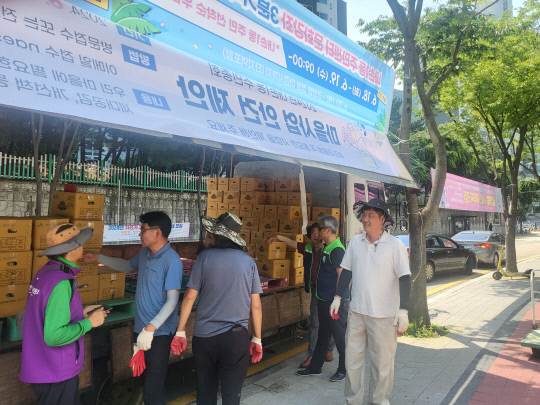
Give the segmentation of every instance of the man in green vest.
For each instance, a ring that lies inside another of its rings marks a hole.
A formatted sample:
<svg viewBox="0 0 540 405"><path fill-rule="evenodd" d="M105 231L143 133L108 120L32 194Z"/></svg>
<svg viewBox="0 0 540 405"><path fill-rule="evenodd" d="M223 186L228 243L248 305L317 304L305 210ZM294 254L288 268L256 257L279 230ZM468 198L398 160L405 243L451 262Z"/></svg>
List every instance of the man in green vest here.
<svg viewBox="0 0 540 405"><path fill-rule="evenodd" d="M339 354L339 364L336 372L329 381L341 381L346 377L345 360L345 343L346 317L349 295L347 290L341 298L343 305L340 306L337 316L331 317L330 308L335 296L338 278L341 271L341 262L345 253L345 248L337 236L338 220L330 215L319 217L319 235L324 244L321 254L321 258L318 271L316 289L315 293L318 301L319 328L317 342L310 366L303 370L298 371L297 374L302 376L321 375L327 347L331 337L333 337Z"/></svg>
<svg viewBox="0 0 540 405"><path fill-rule="evenodd" d="M268 243L276 242L276 240L284 242L290 247L295 249L304 256L304 274L305 292L311 294L308 356L306 360L300 364L300 368L305 368L310 366L312 357L316 346L319 328L318 307L318 300L315 293L319 266L323 244L319 236L319 224L316 222L306 228L306 233L311 242L298 242L281 235L275 235L268 239ZM333 356L332 352L335 346L334 338L331 338L327 347L327 351L324 360L328 362L333 360Z"/></svg>

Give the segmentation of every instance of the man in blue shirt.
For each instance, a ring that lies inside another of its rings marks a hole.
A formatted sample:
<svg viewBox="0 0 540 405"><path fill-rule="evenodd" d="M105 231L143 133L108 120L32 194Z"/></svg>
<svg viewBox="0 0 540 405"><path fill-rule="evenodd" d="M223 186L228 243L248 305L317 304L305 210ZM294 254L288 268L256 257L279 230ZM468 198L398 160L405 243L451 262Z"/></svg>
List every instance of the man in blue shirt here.
<svg viewBox="0 0 540 405"><path fill-rule="evenodd" d="M143 397L146 405L165 405L165 394L164 383L167 370L170 347L178 322L179 317L177 308L180 293L183 267L179 256L171 247L168 240L171 229L171 220L168 215L162 212L149 212L140 216L141 227L140 234L141 242L143 247L139 253L128 261L120 258L115 258L89 253L84 255L83 262L88 263L96 261L116 270L126 272L137 271L138 275L135 301L136 307L134 331L134 351L143 350L146 368L142 375L143 379Z"/></svg>

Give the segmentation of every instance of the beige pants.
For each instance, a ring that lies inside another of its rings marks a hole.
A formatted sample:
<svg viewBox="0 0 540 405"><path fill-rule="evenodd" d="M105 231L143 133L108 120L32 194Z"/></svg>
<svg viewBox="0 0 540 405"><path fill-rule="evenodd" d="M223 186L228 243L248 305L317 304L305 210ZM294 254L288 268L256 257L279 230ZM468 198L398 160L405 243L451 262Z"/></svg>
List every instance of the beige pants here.
<svg viewBox="0 0 540 405"><path fill-rule="evenodd" d="M367 404L388 405L393 386L394 372L394 362L397 346L397 329L393 326L394 318L375 318L356 313L350 310L348 316L348 321L346 335L346 367L345 396L347 404L356 405L363 405L365 370L365 364L366 344L371 358L370 394Z"/></svg>

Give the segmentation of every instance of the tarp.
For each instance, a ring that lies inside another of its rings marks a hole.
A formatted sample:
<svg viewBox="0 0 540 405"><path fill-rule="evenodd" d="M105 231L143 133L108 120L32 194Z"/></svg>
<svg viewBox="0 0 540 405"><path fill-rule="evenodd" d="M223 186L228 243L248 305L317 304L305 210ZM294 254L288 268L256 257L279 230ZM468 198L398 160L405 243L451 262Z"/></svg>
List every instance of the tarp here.
<svg viewBox="0 0 540 405"><path fill-rule="evenodd" d="M501 189L494 187L469 179L447 173L443 193L439 207L442 208L468 211L491 212L503 212L503 203ZM433 182L436 171L435 169L431 168L431 177Z"/></svg>
<svg viewBox="0 0 540 405"><path fill-rule="evenodd" d="M68 0L3 0L1 11L2 31L0 35L0 104L52 114L158 136L171 137L219 148L360 175L364 177L415 187L414 182L387 139L394 78L392 69L294 1L230 0Z"/></svg>

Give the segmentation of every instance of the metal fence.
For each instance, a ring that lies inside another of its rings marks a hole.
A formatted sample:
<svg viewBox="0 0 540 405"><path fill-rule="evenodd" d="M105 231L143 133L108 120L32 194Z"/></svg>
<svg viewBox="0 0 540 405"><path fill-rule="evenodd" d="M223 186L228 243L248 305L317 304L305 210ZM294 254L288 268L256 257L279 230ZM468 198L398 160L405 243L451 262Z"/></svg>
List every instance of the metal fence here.
<svg viewBox="0 0 540 405"><path fill-rule="evenodd" d="M60 178L60 182L106 186L117 186L120 180L123 187L130 187L134 188L197 192L198 176L181 170L167 173L157 171L145 165L134 168L124 168L115 166L107 162L86 163L74 162L68 162ZM0 178L5 178L17 180L35 180L35 162L33 157L19 157L0 153ZM51 154L40 156L38 161L39 173L41 179L50 183L54 177L57 165L57 157ZM207 176L202 177L201 191L207 191Z"/></svg>

